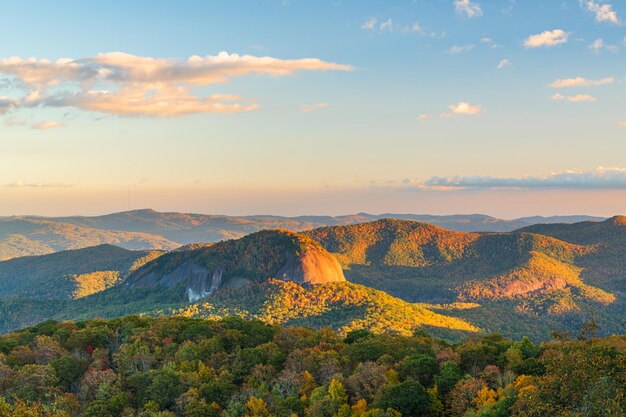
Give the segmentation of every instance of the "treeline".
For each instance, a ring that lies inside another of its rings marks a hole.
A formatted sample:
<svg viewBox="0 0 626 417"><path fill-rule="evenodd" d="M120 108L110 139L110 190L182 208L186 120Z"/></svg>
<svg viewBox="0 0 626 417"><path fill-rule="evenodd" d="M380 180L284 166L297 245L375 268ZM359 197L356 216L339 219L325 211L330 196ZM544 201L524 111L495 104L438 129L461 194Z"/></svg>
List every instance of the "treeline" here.
<svg viewBox="0 0 626 417"><path fill-rule="evenodd" d="M343 337L328 329L316 331L306 328L271 326L261 322L230 318L217 321L186 318L152 318L129 316L124 318L71 323L45 322L31 328L0 337L0 417L172 417L258 417L283 416L340 417L459 416L476 417L525 416L626 416L626 338L615 336L601 339L589 337L595 329L591 325L575 340L559 334L554 340L537 345L528 339L510 341L498 335L473 336L458 345L435 339L420 331L412 336L376 335L363 330L355 330Z"/></svg>

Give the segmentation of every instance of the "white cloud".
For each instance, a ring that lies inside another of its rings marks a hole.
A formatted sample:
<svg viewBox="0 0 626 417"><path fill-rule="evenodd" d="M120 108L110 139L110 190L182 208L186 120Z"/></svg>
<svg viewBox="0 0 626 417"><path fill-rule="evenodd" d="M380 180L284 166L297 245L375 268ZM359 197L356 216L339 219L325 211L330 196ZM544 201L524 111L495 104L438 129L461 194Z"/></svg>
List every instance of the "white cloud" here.
<svg viewBox="0 0 626 417"><path fill-rule="evenodd" d="M590 171L571 170L553 173L543 176L527 176L519 178L506 178L486 176L469 176L433 177L425 181L417 179L405 179L403 183L410 188L421 190L435 190L448 191L472 189L539 189L544 188L567 189L626 189L626 168L622 167L600 168Z"/></svg>
<svg viewBox="0 0 626 417"><path fill-rule="evenodd" d="M559 93L555 93L551 98L552 100L559 101L565 100L573 103L588 102L597 102L596 98L590 95L586 94L582 94L571 96L565 96Z"/></svg>
<svg viewBox="0 0 626 417"><path fill-rule="evenodd" d="M321 102L319 103L310 104L302 105L300 108L301 112L306 113L316 110L326 108L330 106L330 104L325 102Z"/></svg>
<svg viewBox="0 0 626 417"><path fill-rule="evenodd" d="M19 106L19 101L13 98L0 96L0 115L2 115Z"/></svg>
<svg viewBox="0 0 626 417"><path fill-rule="evenodd" d="M561 29L557 29L550 31L545 31L539 34L532 35L527 38L524 42L524 46L528 48L547 47L551 47L567 43L569 37L568 33Z"/></svg>
<svg viewBox="0 0 626 417"><path fill-rule="evenodd" d="M52 121L48 121L46 122L42 122L36 123L31 126L34 129L41 130L45 130L57 128L66 127L66 123Z"/></svg>
<svg viewBox="0 0 626 417"><path fill-rule="evenodd" d="M72 187L72 184L59 183L49 182L26 182L22 180L18 180L12 183L6 184L5 183L5 187L10 188L61 188Z"/></svg>
<svg viewBox="0 0 626 417"><path fill-rule="evenodd" d="M372 18L368 20L361 25L361 28L367 30L375 30L377 22L377 20L376 18Z"/></svg>
<svg viewBox="0 0 626 417"><path fill-rule="evenodd" d="M597 2L593 0L581 0L581 4L583 4L587 9L595 14L595 20L598 22L609 22L615 24L620 24L620 20L617 15L610 3L602 4L602 2Z"/></svg>
<svg viewBox="0 0 626 417"><path fill-rule="evenodd" d="M483 14L481 6L477 3L475 3L470 0L455 0L454 3L456 14L463 15L469 18L479 17Z"/></svg>
<svg viewBox="0 0 626 417"><path fill-rule="evenodd" d="M418 120L422 122L432 119L432 114L427 113L423 113L418 116L417 119Z"/></svg>
<svg viewBox="0 0 626 417"><path fill-rule="evenodd" d="M469 44L465 45L454 45L445 51L451 54L458 54L470 51L471 50L476 46L472 44Z"/></svg>
<svg viewBox="0 0 626 417"><path fill-rule="evenodd" d="M622 127L626 127L626 120L622 120L624 121L619 121L618 124L618 126Z"/></svg>
<svg viewBox="0 0 626 417"><path fill-rule="evenodd" d="M618 47L616 45L612 45L606 44L602 38L599 38L590 44L588 48L592 50L596 53L600 53L601 51L605 49L611 52L615 53L618 51Z"/></svg>
<svg viewBox="0 0 626 417"><path fill-rule="evenodd" d="M379 27L380 31L392 31L393 29L393 20L390 18L383 22L382 21Z"/></svg>
<svg viewBox="0 0 626 417"><path fill-rule="evenodd" d="M497 66L497 69L504 69L513 65L512 64L508 59L502 59Z"/></svg>
<svg viewBox="0 0 626 417"><path fill-rule="evenodd" d="M25 94L20 105L29 107L42 106L62 107L69 106L85 110L125 116L144 116L169 117L197 113L230 113L256 110L257 104L238 96L227 94L216 94L202 98L193 94L194 87L227 82L232 78L255 74L278 77L291 75L299 71L351 71L353 67L324 61L316 58L288 59L232 54L223 51L214 56L192 56L186 60L166 58L142 57L120 52L98 54L94 57L77 60L61 59L56 61L15 58L0 60L0 74L8 75L22 83ZM7 104L1 108L14 108L16 104Z"/></svg>
<svg viewBox="0 0 626 417"><path fill-rule="evenodd" d="M474 105L467 102L460 102L449 106L450 113L445 113L448 115L466 115L471 116L476 115L484 111L480 105Z"/></svg>
<svg viewBox="0 0 626 417"><path fill-rule="evenodd" d="M420 33L422 30L418 22L414 22L411 26L409 30L411 32L416 33Z"/></svg>
<svg viewBox="0 0 626 417"><path fill-rule="evenodd" d="M588 79L581 77L574 77L576 78L563 79L559 79L548 85L553 88L583 87L596 86L611 84L616 80L612 77L608 77L596 80Z"/></svg>

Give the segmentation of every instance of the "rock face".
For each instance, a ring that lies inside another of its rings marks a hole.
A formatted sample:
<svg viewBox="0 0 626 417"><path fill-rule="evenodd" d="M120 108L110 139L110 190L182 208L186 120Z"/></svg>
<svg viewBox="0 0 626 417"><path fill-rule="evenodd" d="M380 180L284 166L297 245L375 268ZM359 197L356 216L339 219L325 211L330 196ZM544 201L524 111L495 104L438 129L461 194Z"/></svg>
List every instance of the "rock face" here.
<svg viewBox="0 0 626 417"><path fill-rule="evenodd" d="M303 255L297 256L290 254L286 254L287 261L280 270L276 273L275 278L286 281L291 281L302 284L308 284L312 285L333 282L337 282L346 281L342 269L337 260L329 252L306 251Z"/></svg>
<svg viewBox="0 0 626 417"><path fill-rule="evenodd" d="M169 289L180 287L185 291L189 302L195 302L212 294L222 288L238 288L251 281L261 282L270 278L310 285L346 281L341 266L334 257L317 243L308 238L292 232L277 230L256 233L237 240L228 241L209 246L195 246L187 250L174 251L148 264L130 277L125 284L128 288L151 287L159 286Z"/></svg>

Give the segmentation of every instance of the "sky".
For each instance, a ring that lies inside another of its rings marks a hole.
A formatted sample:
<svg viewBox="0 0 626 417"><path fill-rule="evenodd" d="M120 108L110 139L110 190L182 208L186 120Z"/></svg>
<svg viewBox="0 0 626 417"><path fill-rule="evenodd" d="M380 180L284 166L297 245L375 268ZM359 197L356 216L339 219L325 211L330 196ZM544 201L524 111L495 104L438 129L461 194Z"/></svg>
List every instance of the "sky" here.
<svg viewBox="0 0 626 417"><path fill-rule="evenodd" d="M0 200L0 215L93 215L139 208L220 214L274 214L283 215L369 213L483 213L505 218L529 215L584 214L603 215L626 214L626 3L616 0L557 0L257 1L36 1L4 3L0 19Z"/></svg>

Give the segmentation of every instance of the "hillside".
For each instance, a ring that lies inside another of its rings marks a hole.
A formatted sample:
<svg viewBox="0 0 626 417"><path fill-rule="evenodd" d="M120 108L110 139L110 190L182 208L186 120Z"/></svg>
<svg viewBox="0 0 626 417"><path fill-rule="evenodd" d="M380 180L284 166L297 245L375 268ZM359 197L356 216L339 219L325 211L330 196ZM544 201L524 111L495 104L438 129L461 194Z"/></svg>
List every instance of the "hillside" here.
<svg viewBox="0 0 626 417"><path fill-rule="evenodd" d="M611 218L603 221L587 221L570 224L559 223L553 224L539 224L526 227L518 230L518 232L530 232L554 237L564 241L579 244L585 244L589 245L598 244L605 246L609 246L617 244L626 245L626 216L615 216Z"/></svg>
<svg viewBox="0 0 626 417"><path fill-rule="evenodd" d="M127 276L132 271L146 263L158 257L163 252L151 251L132 251L109 245L100 245L83 249L71 250L40 256L24 257L0 262L0 297L12 295L17 295L44 298L57 298L61 299L78 298L106 289Z"/></svg>
<svg viewBox="0 0 626 417"><path fill-rule="evenodd" d="M459 337L458 332L477 332L478 328L465 321L433 312L425 305L411 304L390 296L383 292L352 283L338 282L317 285L307 288L294 282L271 279L266 282L237 289L218 292L215 296L175 311L177 315L215 319L231 316L240 316L247 319L254 319L274 324L304 326L316 328L331 327L344 334L353 330L366 329L375 333L394 333L410 335L420 328L429 328L436 334Z"/></svg>
<svg viewBox="0 0 626 417"><path fill-rule="evenodd" d="M252 234L237 240L231 240L208 245L173 251L144 266L130 276L124 285L130 289L145 287L182 288L188 296L189 301L196 301L209 295L222 288L240 288L248 282L261 282L270 278L275 278L310 285L345 281L342 270L337 260L316 242L297 233L281 230L270 230Z"/></svg>
<svg viewBox="0 0 626 417"><path fill-rule="evenodd" d="M410 334L418 328L428 328L445 337L456 338L465 332L479 331L477 327L444 311L434 312L437 307L407 303L377 290L346 282L339 263L318 243L303 235L281 230L257 232L242 238L209 245L190 245L162 255L148 262L143 258L129 264L134 258L126 259L130 272L126 278L115 280L110 286L85 297L75 297L75 301L60 303L50 299L46 293L22 291L0 300L0 312L6 313L0 321L0 328L7 330L51 316L60 319L87 319L95 317L115 317L127 314L180 314L196 317L221 317L236 315L289 325L307 325L318 328L328 326L344 332L363 328L371 331ZM63 269L63 263L95 257L104 265L114 265L115 257L110 252L107 260L101 253L105 248L98 247L46 256L31 264L34 269L49 269L50 273ZM123 263L122 254L136 254L116 247L117 263ZM74 270L78 277L93 277L96 273ZM47 277L33 275L32 283L47 282ZM6 261L17 268L21 260Z"/></svg>
<svg viewBox="0 0 626 417"><path fill-rule="evenodd" d="M0 218L0 260L22 256L39 255L67 249L74 249L106 243L113 244L129 249L172 249L178 246L198 242L213 242L240 237L263 230L280 228L295 231L302 231L326 226L355 224L387 218L393 218L426 222L452 230L465 231L510 231L537 223L567 222L581 220L600 219L587 216L539 217L505 220L483 215L454 215L442 216L403 214L387 214L375 215L364 213L340 216L306 216L292 217L270 216L228 216L185 213L162 213L151 210L137 210L92 217L77 216L50 218L32 216L17 216Z"/></svg>
<svg viewBox="0 0 626 417"><path fill-rule="evenodd" d="M77 249L104 244L111 244L133 250L156 249L174 249L180 245L161 236L145 233L94 228L65 223L53 220L15 217L0 218L0 261L25 256L42 255L70 249Z"/></svg>
<svg viewBox="0 0 626 417"><path fill-rule="evenodd" d="M452 345L421 330L409 335L378 335L362 330L339 334L327 329L294 328L235 318L208 320L185 318L153 318L130 316L111 320L96 319L84 322L48 322L0 337L0 415L10 417L129 416L155 417L310 416L382 417L425 416L451 417L466 416L580 416L621 416L626 413L624 402L626 336L596 338L582 332L579 340L558 339L537 345L526 338L518 341L508 340L499 335L471 336L464 342Z"/></svg>
<svg viewBox="0 0 626 417"><path fill-rule="evenodd" d="M286 324L329 325L337 329L347 329L364 322L367 328L406 333L433 320L443 322L454 317L473 327L514 336L526 335L543 340L553 331L578 331L584 322L594 319L603 333L620 332L624 327L623 317L626 312L626 259L622 240L624 225L617 218L609 221L584 223L585 227L603 227L608 240L590 244L571 243L549 236L523 231L511 233L470 233L450 231L433 225L405 220L386 219L364 224L325 227L301 233L278 230L268 230L213 244L191 244L164 254L140 267L125 250L109 247L108 252L117 253L119 266L110 267L116 258L98 254L97 249L46 255L42 264L38 258L17 259L1 263L28 278L20 281L5 279L0 307L0 330L11 329L49 317L64 319L88 319L96 316L114 317L126 314L172 314L176 312L211 317L234 314ZM563 236L574 242L589 242L591 234L582 230L579 238ZM90 270L75 269L86 265L84 259L95 259ZM69 302L49 298L55 294L76 300ZM580 225L564 226L579 230Z"/></svg>
<svg viewBox="0 0 626 417"><path fill-rule="evenodd" d="M611 249L603 250L596 245L585 245L566 242L552 237L527 232L494 234L451 232L428 224L395 220L383 220L359 225L328 227L305 232L335 255L342 265L349 281L379 289L407 301L433 303L471 302L481 304L480 308L454 313L460 317L469 318L478 326L512 335L524 327L527 334L535 335L559 329L576 329L584 321L593 317L602 322L606 332L619 331L623 326L621 314L626 308L623 289L616 285L607 285L612 276L609 271L625 271L620 265L624 263L623 258L611 256ZM528 329L524 321L530 318L538 324L536 330ZM517 330L506 322L509 318L519 326Z"/></svg>

